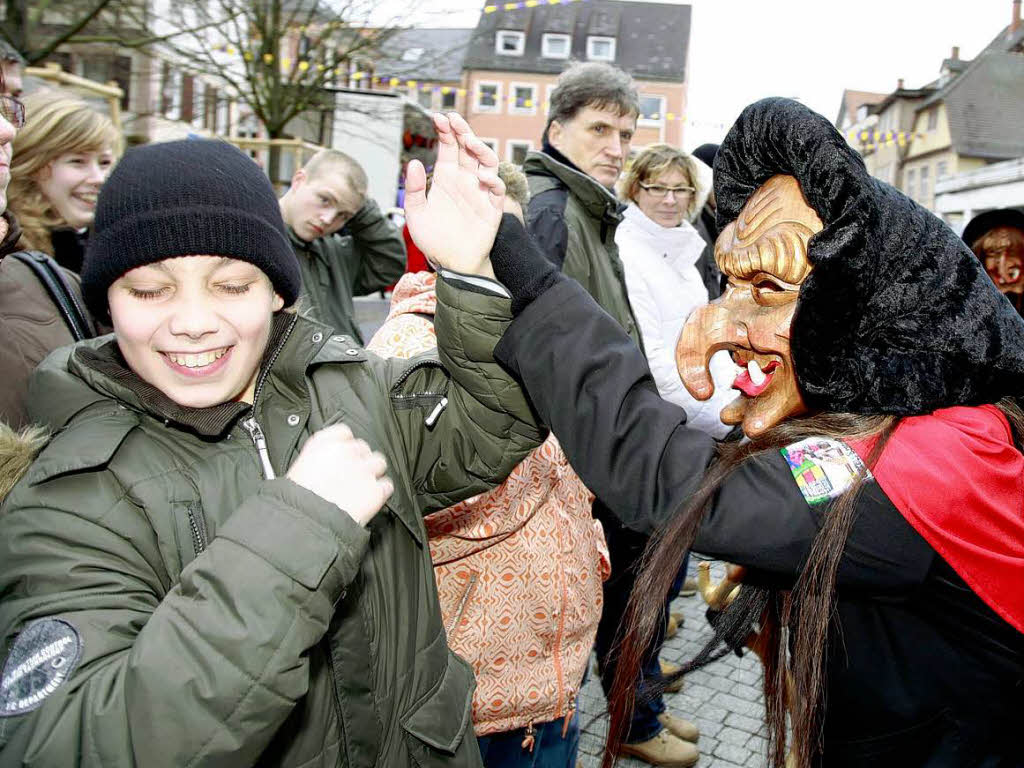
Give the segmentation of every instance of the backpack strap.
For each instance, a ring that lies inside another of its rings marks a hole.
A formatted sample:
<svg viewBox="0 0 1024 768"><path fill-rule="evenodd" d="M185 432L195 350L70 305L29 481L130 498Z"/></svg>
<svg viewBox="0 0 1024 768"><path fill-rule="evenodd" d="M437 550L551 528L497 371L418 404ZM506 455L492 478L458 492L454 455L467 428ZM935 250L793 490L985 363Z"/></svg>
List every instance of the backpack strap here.
<svg viewBox="0 0 1024 768"><path fill-rule="evenodd" d="M58 309L75 342L95 336L87 316L80 305L74 291L66 279L57 263L50 256L38 251L18 251L7 256L6 258L14 258L29 268L43 285Z"/></svg>

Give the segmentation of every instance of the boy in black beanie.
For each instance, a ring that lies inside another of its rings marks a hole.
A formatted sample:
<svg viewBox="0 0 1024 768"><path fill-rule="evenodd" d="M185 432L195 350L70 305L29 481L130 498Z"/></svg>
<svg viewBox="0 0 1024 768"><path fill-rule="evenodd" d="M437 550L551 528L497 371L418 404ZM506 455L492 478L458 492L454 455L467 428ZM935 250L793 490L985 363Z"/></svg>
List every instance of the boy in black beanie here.
<svg viewBox="0 0 1024 768"><path fill-rule="evenodd" d="M490 353L510 315L501 287L478 279L472 286L444 272L438 282L438 354L388 362L362 351L352 338L287 310L300 292L299 270L271 186L251 159L226 143L183 140L129 151L103 188L82 274L89 307L112 320L115 335L59 350L40 367L33 384L32 415L55 435L5 501L0 549L0 634L6 641L0 684L0 764L111 766L403 766L415 764L476 768L482 763L470 723L474 670L448 650L421 515L486 490L503 478L541 439L521 392L494 362ZM472 158L479 172L461 166L454 138L438 164L453 182L422 203L429 228L465 233L459 241L434 237L449 262L493 241L500 213L490 212L496 157L480 144Z"/></svg>

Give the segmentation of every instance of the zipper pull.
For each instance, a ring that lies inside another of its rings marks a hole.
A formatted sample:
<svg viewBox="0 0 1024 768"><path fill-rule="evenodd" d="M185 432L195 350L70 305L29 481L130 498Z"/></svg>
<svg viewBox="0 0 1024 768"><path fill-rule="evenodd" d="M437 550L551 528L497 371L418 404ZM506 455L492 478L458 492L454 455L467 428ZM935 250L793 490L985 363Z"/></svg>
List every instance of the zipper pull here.
<svg viewBox="0 0 1024 768"><path fill-rule="evenodd" d="M263 473L265 478L271 480L276 478L276 474L271 463L267 446L265 434L253 415L241 422L242 426L247 430L257 450L262 465Z"/></svg>
<svg viewBox="0 0 1024 768"><path fill-rule="evenodd" d="M562 735L563 740L566 738L570 724L575 712L576 700L571 688L569 691L569 697L568 710L563 720Z"/></svg>
<svg viewBox="0 0 1024 768"><path fill-rule="evenodd" d="M532 754L535 744L534 727L531 722L524 731L525 737L521 745L521 749L528 750Z"/></svg>
<svg viewBox="0 0 1024 768"><path fill-rule="evenodd" d="M448 401L447 397L442 397L432 411L426 418L424 422L428 428L433 428L437 421L441 413L447 405Z"/></svg>

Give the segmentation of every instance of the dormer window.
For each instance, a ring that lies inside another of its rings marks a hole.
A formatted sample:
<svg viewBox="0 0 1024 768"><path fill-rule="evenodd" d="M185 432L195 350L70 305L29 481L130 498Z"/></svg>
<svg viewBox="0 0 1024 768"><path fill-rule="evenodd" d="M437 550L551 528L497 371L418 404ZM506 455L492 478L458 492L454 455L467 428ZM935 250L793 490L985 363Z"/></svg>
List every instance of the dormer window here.
<svg viewBox="0 0 1024 768"><path fill-rule="evenodd" d="M600 61L613 62L615 59L616 47L616 38L612 37L592 36L587 37L587 59L595 61Z"/></svg>
<svg viewBox="0 0 1024 768"><path fill-rule="evenodd" d="M520 31L501 30L496 33L495 52L500 55L517 56L522 56L525 48L525 33Z"/></svg>
<svg viewBox="0 0 1024 768"><path fill-rule="evenodd" d="M401 56L401 60L407 62L414 62L419 60L424 55L424 48L413 47L405 50Z"/></svg>
<svg viewBox="0 0 1024 768"><path fill-rule="evenodd" d="M571 51L571 36L567 34L545 33L542 38L542 57L556 59L568 59Z"/></svg>

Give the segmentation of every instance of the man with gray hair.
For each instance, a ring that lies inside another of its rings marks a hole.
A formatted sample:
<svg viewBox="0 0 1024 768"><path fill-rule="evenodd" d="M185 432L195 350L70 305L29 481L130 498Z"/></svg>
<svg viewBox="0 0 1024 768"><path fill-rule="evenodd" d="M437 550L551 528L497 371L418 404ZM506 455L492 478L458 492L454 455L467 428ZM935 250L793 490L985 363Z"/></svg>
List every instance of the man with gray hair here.
<svg viewBox="0 0 1024 768"><path fill-rule="evenodd" d="M294 174L290 188L280 200L280 208L302 271L303 294L299 307L315 319L333 327L338 334L350 336L362 345L363 339L355 319L352 297L382 290L395 283L405 270L406 252L401 234L384 215L374 200L367 196L368 180L365 171L351 156L337 150L325 149L318 152Z"/></svg>
<svg viewBox="0 0 1024 768"><path fill-rule="evenodd" d="M541 152L528 153L524 166L531 193L526 227L543 252L567 275L580 282L600 306L622 325L634 341L642 347L640 331L628 298L623 268L614 238L624 207L612 192L627 160L639 112L639 96L630 74L603 62L574 63L562 73L552 94ZM633 564L642 557L648 537L625 527L598 498L591 511L604 527L614 570L604 585L604 607L595 643L603 689L609 693L615 671L615 654L611 653L635 578ZM696 725L668 713L660 695L650 700L639 699L622 752L655 765L686 766L696 763L699 753L694 744L699 735ZM657 678L661 673L658 657L659 636L644 665L644 677Z"/></svg>

